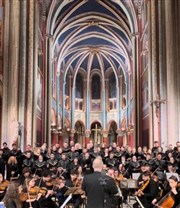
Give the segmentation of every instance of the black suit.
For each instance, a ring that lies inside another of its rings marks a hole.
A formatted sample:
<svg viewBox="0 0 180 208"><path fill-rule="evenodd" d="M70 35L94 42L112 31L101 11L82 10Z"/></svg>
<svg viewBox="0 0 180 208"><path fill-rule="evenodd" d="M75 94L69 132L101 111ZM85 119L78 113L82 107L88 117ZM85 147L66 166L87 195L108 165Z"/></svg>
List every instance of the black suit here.
<svg viewBox="0 0 180 208"><path fill-rule="evenodd" d="M94 172L94 173L86 175L85 176L83 181L82 188L84 190L87 197L87 208L96 208L94 207L101 208L108 208L112 207L112 201L111 201L115 194L118 192L117 189L116 185L114 181L111 177L104 175L106 176L102 176L101 172Z"/></svg>

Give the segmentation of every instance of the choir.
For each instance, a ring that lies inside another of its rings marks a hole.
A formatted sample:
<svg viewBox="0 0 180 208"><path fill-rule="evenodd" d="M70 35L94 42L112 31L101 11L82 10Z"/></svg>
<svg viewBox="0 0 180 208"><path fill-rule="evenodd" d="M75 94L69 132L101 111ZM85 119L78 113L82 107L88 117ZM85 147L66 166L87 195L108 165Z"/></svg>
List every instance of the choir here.
<svg viewBox="0 0 180 208"><path fill-rule="evenodd" d="M64 207L70 204L75 208L82 207L86 207L86 193L83 189L82 185L84 176L93 173L93 162L97 157L101 157L103 162L103 173L113 178L116 184L118 192L114 198L113 208L122 207L123 202L128 204L127 200L129 196L135 197L136 201L132 207L157 207L176 208L180 207L180 183L179 179L180 169L180 142L177 142L175 147L169 144L164 152L163 149L157 141L154 142L154 148L148 149L145 145L144 147L132 148L128 145L120 147L114 142L109 146L103 145L94 145L90 141L83 150L80 145L71 141L71 143L64 142L62 148L58 143L51 148L48 148L46 142L40 147L32 149L29 144L23 153L14 142L10 149L5 141L0 151L0 201L4 202L7 208L10 207L26 208L31 207L35 208L58 207ZM11 190L16 190L15 193Z"/></svg>

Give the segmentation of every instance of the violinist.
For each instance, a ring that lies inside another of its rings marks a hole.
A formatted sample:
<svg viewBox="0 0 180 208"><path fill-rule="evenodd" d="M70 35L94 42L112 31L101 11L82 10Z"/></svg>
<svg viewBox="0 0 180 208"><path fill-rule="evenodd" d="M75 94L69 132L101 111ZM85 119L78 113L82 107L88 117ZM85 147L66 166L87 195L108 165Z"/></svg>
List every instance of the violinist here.
<svg viewBox="0 0 180 208"><path fill-rule="evenodd" d="M74 208L78 208L82 203L81 194L82 191L80 186L82 185L79 183L78 174L77 170L71 170L70 175L70 179L66 180L66 182L61 182L61 184L59 186L59 190L57 190L57 197L60 204L61 205L68 195L67 196L67 191L71 192L73 194L70 202L73 203L74 207ZM72 189L72 192L71 191Z"/></svg>
<svg viewBox="0 0 180 208"><path fill-rule="evenodd" d="M40 187L41 190L46 190L46 192L43 197L41 197L39 201L40 207L46 207L57 208L56 202L52 201L52 197L54 194L53 188L53 184L51 180L51 172L47 170L44 170L42 174L42 178L40 178L37 180L36 181L36 186Z"/></svg>
<svg viewBox="0 0 180 208"><path fill-rule="evenodd" d="M140 174L138 178L138 185L141 186L144 182L142 178L143 177L143 173L147 171L150 172L151 167L149 163L147 161L143 161L141 164L141 170Z"/></svg>
<svg viewBox="0 0 180 208"><path fill-rule="evenodd" d="M4 180L3 177L3 176L0 172L0 202L2 200L5 195L7 188L10 183L8 180Z"/></svg>
<svg viewBox="0 0 180 208"><path fill-rule="evenodd" d="M22 173L19 177L18 179L19 185L24 185L25 179L29 178L31 174L31 172L29 168L28 167L24 167L26 168L23 168Z"/></svg>
<svg viewBox="0 0 180 208"><path fill-rule="evenodd" d="M26 186L23 188L22 189L20 193L20 199L22 202L22 208L27 208L31 207L36 208L40 208L39 203L39 199L40 199L42 195L43 194L39 192L40 188L36 186L35 185L35 179L31 177L29 177L29 178L25 180Z"/></svg>
<svg viewBox="0 0 180 208"><path fill-rule="evenodd" d="M151 203L153 199L157 196L159 191L158 188L159 188L158 183L154 181L151 177L151 173L147 171L145 172L144 172L142 176L143 182L143 183L139 189L135 193L135 194L139 199L144 207L146 208L150 208L152 205ZM139 207L138 206L138 203L136 203L132 206L135 208Z"/></svg>
<svg viewBox="0 0 180 208"><path fill-rule="evenodd" d="M156 207L160 207L164 208L168 207L169 208L175 208L179 205L180 201L180 193L177 187L178 183L178 181L177 177L173 176L172 175L169 179L169 185L170 189L168 193L164 196L163 196L161 200L158 197L153 199L152 204L156 206Z"/></svg>

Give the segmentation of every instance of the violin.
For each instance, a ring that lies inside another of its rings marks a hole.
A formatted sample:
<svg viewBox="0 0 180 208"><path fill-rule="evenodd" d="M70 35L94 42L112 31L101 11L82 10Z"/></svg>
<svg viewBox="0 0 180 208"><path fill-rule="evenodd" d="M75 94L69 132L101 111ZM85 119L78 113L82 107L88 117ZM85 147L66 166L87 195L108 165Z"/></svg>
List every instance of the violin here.
<svg viewBox="0 0 180 208"><path fill-rule="evenodd" d="M41 196L45 196L47 192L47 188L43 187L39 188L41 187L36 186L29 189L29 194L32 195L38 195L36 194L40 193L43 195Z"/></svg>
<svg viewBox="0 0 180 208"><path fill-rule="evenodd" d="M4 180L0 185L0 192L4 192L7 188L10 183L8 180Z"/></svg>
<svg viewBox="0 0 180 208"><path fill-rule="evenodd" d="M150 181L150 179L148 180L144 183L142 185L138 191L137 190L137 195L140 196L144 195L143 194L144 189L147 187Z"/></svg>
<svg viewBox="0 0 180 208"><path fill-rule="evenodd" d="M41 188L37 187L39 186L35 186L31 188L30 188L28 192L21 192L19 196L20 196L20 200L23 202L24 202L29 199L36 199L39 193L43 196L45 196L47 192L47 189L43 187Z"/></svg>

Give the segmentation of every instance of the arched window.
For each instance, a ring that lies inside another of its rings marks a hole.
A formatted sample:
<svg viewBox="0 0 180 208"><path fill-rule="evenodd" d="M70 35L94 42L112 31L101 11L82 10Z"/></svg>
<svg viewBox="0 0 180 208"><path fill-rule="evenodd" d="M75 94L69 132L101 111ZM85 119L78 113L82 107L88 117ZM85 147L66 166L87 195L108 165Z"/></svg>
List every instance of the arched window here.
<svg viewBox="0 0 180 208"><path fill-rule="evenodd" d="M100 83L100 76L96 74L94 76L93 74L92 81L92 99L100 99L100 88L101 90Z"/></svg>
<svg viewBox="0 0 180 208"><path fill-rule="evenodd" d="M82 76L78 73L76 79L76 98L81 98L82 100L83 96L83 80Z"/></svg>
<svg viewBox="0 0 180 208"><path fill-rule="evenodd" d="M112 72L109 77L109 98L116 98L116 81L114 73Z"/></svg>

